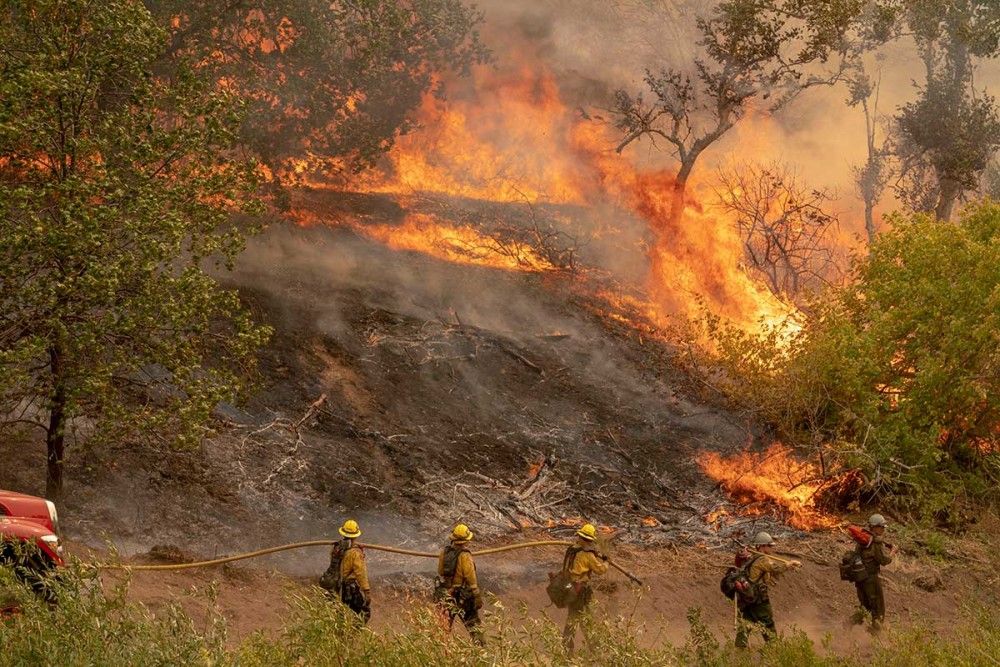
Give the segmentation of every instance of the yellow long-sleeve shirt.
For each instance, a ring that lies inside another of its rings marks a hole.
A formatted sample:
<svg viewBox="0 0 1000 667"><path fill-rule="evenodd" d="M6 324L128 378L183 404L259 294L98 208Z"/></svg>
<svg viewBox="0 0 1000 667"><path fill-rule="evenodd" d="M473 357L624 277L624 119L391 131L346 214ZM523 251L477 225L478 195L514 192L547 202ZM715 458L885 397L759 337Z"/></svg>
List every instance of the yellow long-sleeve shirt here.
<svg viewBox="0 0 1000 667"><path fill-rule="evenodd" d="M765 555L760 555L751 565L748 574L749 579L754 582L763 582L765 586L770 586L775 580L777 576L790 569L790 564L776 560Z"/></svg>
<svg viewBox="0 0 1000 667"><path fill-rule="evenodd" d="M575 555L568 571L571 579L574 583L585 582L589 582L593 575L602 575L606 573L608 569L608 563L604 560L594 551L588 549L579 551Z"/></svg>
<svg viewBox="0 0 1000 667"><path fill-rule="evenodd" d="M450 588L454 590L460 588L465 587L472 591L474 595L478 596L479 592L477 575L474 562L471 553L463 550L458 555L455 572L451 582ZM445 566L445 550L439 555L438 570L438 575L445 578L444 564Z"/></svg>
<svg viewBox="0 0 1000 667"><path fill-rule="evenodd" d="M369 592L370 588L365 558L363 550L360 547L350 546L342 558L340 569L341 579L344 583L352 579L356 581L361 590L365 592Z"/></svg>

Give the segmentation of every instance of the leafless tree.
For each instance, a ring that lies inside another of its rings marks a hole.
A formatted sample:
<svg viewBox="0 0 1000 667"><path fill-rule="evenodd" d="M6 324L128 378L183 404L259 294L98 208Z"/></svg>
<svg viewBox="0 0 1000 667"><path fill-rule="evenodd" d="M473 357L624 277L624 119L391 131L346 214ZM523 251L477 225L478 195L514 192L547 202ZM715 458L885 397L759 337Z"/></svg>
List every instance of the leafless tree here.
<svg viewBox="0 0 1000 667"><path fill-rule="evenodd" d="M717 6L710 15L697 21L704 55L695 59L693 74L669 67L647 72L644 80L652 99L622 90L617 91L612 110L623 136L617 147L618 152L643 137L664 142L679 164L672 195L670 221L675 227L682 219L688 180L700 156L745 116L752 101L759 107L775 113L808 88L835 83L843 76L857 43L849 38L859 11L855 3L806 3L790 0L732 0Z"/></svg>
<svg viewBox="0 0 1000 667"><path fill-rule="evenodd" d="M874 216L874 211L894 173L891 144L885 137L880 138L878 132L880 123L879 108L881 77L881 69L874 81L864 70L862 65L858 64L858 68L848 80L850 95L848 102L850 106L860 106L864 112L866 123L867 158L864 164L854 167L855 187L865 206L865 226L869 245L874 241L876 232Z"/></svg>
<svg viewBox="0 0 1000 667"><path fill-rule="evenodd" d="M719 170L719 186L715 189L722 208L733 214L743 243L746 261L750 268L764 277L773 292L781 296L794 298L827 282L835 266L833 250L827 242L829 233L837 226L837 218L824 210L831 200L830 192L808 188L789 168L779 164L762 165L748 162Z"/></svg>

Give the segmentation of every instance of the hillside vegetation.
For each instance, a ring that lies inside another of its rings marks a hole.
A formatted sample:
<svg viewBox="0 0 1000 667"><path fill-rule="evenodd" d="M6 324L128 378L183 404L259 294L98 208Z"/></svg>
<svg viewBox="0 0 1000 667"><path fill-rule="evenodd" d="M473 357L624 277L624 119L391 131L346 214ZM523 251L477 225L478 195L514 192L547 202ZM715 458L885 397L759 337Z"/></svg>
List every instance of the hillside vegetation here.
<svg viewBox="0 0 1000 667"><path fill-rule="evenodd" d="M1000 651L1000 616L995 609L969 609L949 640L916 628L886 635L869 653L834 657L796 630L761 648L741 651L731 647L731 637L721 638L710 632L696 609L688 612L688 639L676 645L658 642L648 648L654 630L624 616L592 625L590 644L572 660L561 651L560 629L549 622L529 618L524 610L498 607L487 623L488 646L474 646L459 629L446 641L431 609L417 605L398 631L379 633L357 627L342 607L327 604L317 592L295 597L294 611L281 631L269 637L258 633L239 643L228 642L226 623L218 616L196 621L175 605L154 616L147 607L127 600L127 583L104 590L93 574L77 570L61 584L61 604L52 610L22 590L23 613L0 623L0 665L53 664L76 665L150 665L261 666L278 664L419 666L434 665L692 665L745 666L756 665L834 666L987 665ZM5 589L12 586L8 576L0 572ZM198 594L211 598L212 590Z"/></svg>
<svg viewBox="0 0 1000 667"><path fill-rule="evenodd" d="M776 329L758 337L709 321L720 350L708 363L723 371L722 386L729 397L775 428L781 438L863 472L866 480L860 500L886 502L950 524L962 523L962 504L994 499L1000 472L1000 286L1000 206L988 201L969 207L954 225L944 225L925 215L895 216L891 230L879 236L867 255L855 259L853 280L815 303L801 331L784 341Z"/></svg>

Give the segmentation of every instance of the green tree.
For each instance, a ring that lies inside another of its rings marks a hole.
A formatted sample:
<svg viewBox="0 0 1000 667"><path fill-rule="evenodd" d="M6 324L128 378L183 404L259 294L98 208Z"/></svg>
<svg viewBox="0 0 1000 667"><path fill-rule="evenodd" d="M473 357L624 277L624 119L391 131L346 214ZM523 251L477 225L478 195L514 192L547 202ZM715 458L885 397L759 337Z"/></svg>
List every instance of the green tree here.
<svg viewBox="0 0 1000 667"><path fill-rule="evenodd" d="M782 437L803 445L828 444L847 462L867 472L874 492L902 493L901 499L934 511L946 511L960 494L983 494L1000 481L1000 205L988 202L966 210L956 225L938 225L933 217L922 214L892 220L893 229L877 237L867 256L858 260L854 283L834 293L792 340L782 343L776 334L761 338L716 329L730 397L756 409L761 418L777 427Z"/></svg>
<svg viewBox="0 0 1000 667"><path fill-rule="evenodd" d="M272 170L281 171L287 158L306 159L313 170L359 170L368 166L392 146L397 135L416 129L411 114L428 90L441 91L442 79L450 73L465 73L472 64L486 60L487 54L475 29L482 16L459 0L335 0L327 3L314 0L246 0L238 2L218 2L214 0L144 0L163 25L170 25L170 42L162 67L169 70L177 58L197 58L201 68L249 101L250 108L240 136Z"/></svg>
<svg viewBox="0 0 1000 667"><path fill-rule="evenodd" d="M775 113L808 88L835 83L843 74L856 42L851 36L864 5L861 0L840 0L820 3L795 0L726 0L718 4L708 16L697 20L704 55L694 61L694 74L672 66L646 72L645 82L653 99L621 90L616 92L613 108L623 138L617 147L618 152L641 138L663 141L679 163L672 195L670 221L672 228L681 222L688 181L701 155L734 127L743 118L754 99Z"/></svg>
<svg viewBox="0 0 1000 667"><path fill-rule="evenodd" d="M193 442L203 433L215 404L240 390L267 330L254 324L234 292L221 289L206 270L233 259L242 247L249 217L258 212L256 166L234 149L240 118L238 100L179 65L169 78L153 76L153 66L167 46L167 35L138 0L2 0L0 34L0 394L4 428L28 423L43 430L47 441L47 494L60 496L67 434L96 443L109 438L145 437Z"/></svg>
<svg viewBox="0 0 1000 667"><path fill-rule="evenodd" d="M1000 5L994 0L885 0L884 10L896 14L899 34L913 37L925 69L924 80L917 99L901 107L896 115L897 131L896 151L901 167L901 178L895 190L902 200L915 210L933 212L939 220L950 220L957 202L968 192L975 189L991 158L1000 147L1000 109L992 96L974 89L976 62L1000 56Z"/></svg>

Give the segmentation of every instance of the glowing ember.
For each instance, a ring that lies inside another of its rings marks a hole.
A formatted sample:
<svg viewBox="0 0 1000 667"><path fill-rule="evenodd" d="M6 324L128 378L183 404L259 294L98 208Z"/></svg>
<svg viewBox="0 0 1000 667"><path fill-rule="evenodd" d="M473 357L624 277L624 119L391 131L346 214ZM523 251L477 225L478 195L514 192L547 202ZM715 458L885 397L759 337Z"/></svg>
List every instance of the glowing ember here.
<svg viewBox="0 0 1000 667"><path fill-rule="evenodd" d="M394 249L421 252L454 263L483 266L507 270L542 271L553 269L552 265L537 255L533 249L522 244L507 243L502 240L481 234L471 227L449 225L438 220L434 216L423 214L410 214L403 223L398 225L378 224L359 225L355 228L361 233L384 243Z"/></svg>
<svg viewBox="0 0 1000 667"><path fill-rule="evenodd" d="M718 482L747 515L758 516L777 511L789 525L804 530L813 530L837 527L839 519L816 506L816 496L827 484L819 467L812 463L797 460L788 446L776 443L762 453L746 452L727 458L713 452L703 453L697 461L707 475ZM713 520L717 520L722 516L717 514Z"/></svg>

